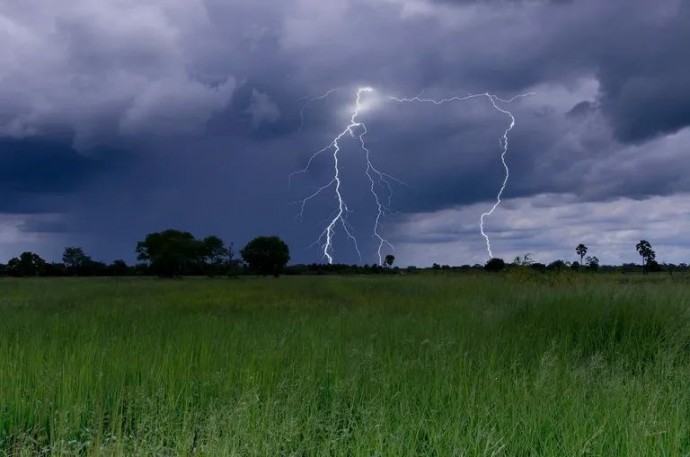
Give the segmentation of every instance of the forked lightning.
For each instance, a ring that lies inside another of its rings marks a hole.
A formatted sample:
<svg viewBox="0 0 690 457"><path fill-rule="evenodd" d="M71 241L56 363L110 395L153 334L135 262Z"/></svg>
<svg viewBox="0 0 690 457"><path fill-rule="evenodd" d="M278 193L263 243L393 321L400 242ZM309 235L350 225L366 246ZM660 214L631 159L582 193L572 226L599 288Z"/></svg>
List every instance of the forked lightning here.
<svg viewBox="0 0 690 457"><path fill-rule="evenodd" d="M385 245L392 246L381 234L381 219L389 208L382 203L382 199L377 190L377 184L384 185L389 192L388 201L392 198L392 188L388 178L393 178L388 175L379 171L371 162L370 152L366 145L364 137L367 133L366 125L358 119L362 108L362 96L373 91L372 87L359 87L356 93L355 106L348 125L325 147L315 152L309 159L304 168L290 175L290 185L295 175L307 172L315 158L326 151L332 151L333 163L333 178L328 183L321 187L301 201L300 218L304 213L306 204L333 186L337 202L337 209L317 240L316 244L321 243L323 254L329 264L333 264L333 242L337 226L340 225L353 244L360 259L362 258L357 241L347 220L348 206L342 194L342 182L340 174L339 153L341 149L340 142L347 134L358 141L359 146L364 153L366 165L365 173L370 183L370 190L377 208L377 213L374 224L373 235L377 242L377 253L379 265L381 265L383 260L382 250ZM308 101L325 98L338 89L333 89L325 94ZM301 112L301 120L303 120L303 108Z"/></svg>
<svg viewBox="0 0 690 457"><path fill-rule="evenodd" d="M472 94L464 96L455 96L450 98L440 99L421 98L418 96L410 98L404 98L390 97L390 99L400 103L414 102L431 103L437 105L441 105L455 101L465 101L480 97L486 97L495 109L509 117L510 121L499 142L502 148L501 161L505 171L503 182L497 194L495 202L489 211L482 213L480 219L480 231L485 240L488 253L492 259L493 255L490 239L486 233L484 228L485 218L492 215L501 202L501 198L507 185L510 175L510 171L505 158L508 151L508 136L511 130L515 127L516 121L514 115L509 111L499 106L498 102L508 104L519 98L534 95L534 93L528 93L517 95L509 99L503 99L491 93L485 92L486 93Z"/></svg>
<svg viewBox="0 0 690 457"><path fill-rule="evenodd" d="M347 220L348 206L342 194L342 183L339 156L341 149L340 141L348 134L359 143L360 150L364 152L366 166L365 172L370 184L370 191L377 208L373 231L373 235L377 244L377 253L379 265L383 262L383 250L385 246L393 247L382 235L381 219L388 212L392 193L391 180L400 181L378 170L373 164L364 138L368 131L366 125L358 119L363 108L362 97L375 91L370 87L359 87L356 92L355 105L348 124L328 145L312 154L304 168L290 175L290 184L294 176L308 171L314 159L323 153L330 151L333 158L333 179L299 202L301 206L300 217L303 216L307 203L327 190L333 187L338 207L315 243L320 245L325 259L332 265L334 252L334 239L336 228L340 225L353 244L361 260L361 254L357 240ZM440 105L456 101L465 101L476 98L484 97L489 100L493 108L509 117L510 121L499 142L502 150L500 158L506 174L496 197L496 201L489 210L483 213L480 218L480 231L485 240L489 256L493 258L490 239L485 230L484 224L487 217L492 215L500 203L510 176L510 171L506 161L508 150L508 135L515 126L516 122L514 115L499 104L510 104L516 99L532 95L532 93L521 94L509 99L503 99L493 94L487 92L441 99L423 98L419 96L408 98L388 97L388 99L400 103L429 103ZM304 111L309 103L326 98L339 89L333 89L322 95L309 98L300 112L300 131L304 122ZM387 205L382 202L382 197L376 189L383 185L388 191Z"/></svg>

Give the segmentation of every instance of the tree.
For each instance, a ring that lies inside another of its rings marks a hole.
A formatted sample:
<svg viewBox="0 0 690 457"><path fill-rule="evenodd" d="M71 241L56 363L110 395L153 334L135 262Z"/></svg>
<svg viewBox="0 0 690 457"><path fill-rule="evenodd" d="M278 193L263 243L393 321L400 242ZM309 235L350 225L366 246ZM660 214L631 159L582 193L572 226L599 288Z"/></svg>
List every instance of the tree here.
<svg viewBox="0 0 690 457"><path fill-rule="evenodd" d="M194 237L191 233L170 229L162 232L151 233L146 236L144 241L137 242L136 250L139 260L148 262L151 272L163 277L173 277L192 272L196 270L202 261L204 254L202 243Z"/></svg>
<svg viewBox="0 0 690 457"><path fill-rule="evenodd" d="M390 254L389 254L385 256L385 260L384 261L385 265L389 268L391 268L395 260L395 256Z"/></svg>
<svg viewBox="0 0 690 457"><path fill-rule="evenodd" d="M580 260L579 264L582 265L583 263L583 259L589 249L585 245L581 243L576 247L575 251L580 258Z"/></svg>
<svg viewBox="0 0 690 457"><path fill-rule="evenodd" d="M663 265L659 264L654 258L648 260L647 265L647 271L650 272L661 272L665 271Z"/></svg>
<svg viewBox="0 0 690 457"><path fill-rule="evenodd" d="M67 276L68 274L67 270L64 263L58 262L47 262L43 271L40 275L51 277L60 277Z"/></svg>
<svg viewBox="0 0 690 457"><path fill-rule="evenodd" d="M505 262L503 259L497 258L492 258L485 264L484 269L489 272L499 272L504 270L505 268Z"/></svg>
<svg viewBox="0 0 690 457"><path fill-rule="evenodd" d="M516 266L529 266L533 264L534 262L531 257L531 253L528 253L522 256L516 256L512 263Z"/></svg>
<svg viewBox="0 0 690 457"><path fill-rule="evenodd" d="M370 267L368 269L368 273L371 274L377 274L381 272L382 271L382 267L376 263L372 263Z"/></svg>
<svg viewBox="0 0 690 457"><path fill-rule="evenodd" d="M547 270L557 271L561 271L566 269L568 266L565 261L560 260L556 260L552 262L547 266Z"/></svg>
<svg viewBox="0 0 690 457"><path fill-rule="evenodd" d="M205 269L207 275L212 276L221 273L224 268L227 267L233 256L232 247L226 248L223 240L216 236L212 236L205 237L201 242L202 256L206 267Z"/></svg>
<svg viewBox="0 0 690 457"><path fill-rule="evenodd" d="M636 244L636 249L638 253L642 258L643 274L648 273L650 264L653 260L655 263L655 253L650 243L646 240L640 240L640 242Z"/></svg>
<svg viewBox="0 0 690 457"><path fill-rule="evenodd" d="M248 264L250 269L261 275L271 274L277 277L280 274L290 258L289 249L286 243L276 236L261 236L250 241L240 252L243 259Z"/></svg>
<svg viewBox="0 0 690 457"><path fill-rule="evenodd" d="M62 258L64 265L69 273L75 275L84 274L91 262L91 258L85 254L82 248L78 247L67 247L64 251Z"/></svg>
<svg viewBox="0 0 690 457"><path fill-rule="evenodd" d="M529 265L530 268L534 270L542 273L546 271L547 270L547 266L545 264L537 262L534 262Z"/></svg>
<svg viewBox="0 0 690 457"><path fill-rule="evenodd" d="M112 262L107 268L110 275L115 276L123 276L127 275L130 271L129 267L125 261L121 259L117 259Z"/></svg>
<svg viewBox="0 0 690 457"><path fill-rule="evenodd" d="M589 256L585 259L588 269L592 271L597 271L599 268L599 259L595 256Z"/></svg>
<svg viewBox="0 0 690 457"><path fill-rule="evenodd" d="M44 274L46 267L46 261L36 254L31 252L23 252L18 258L16 257L9 260L7 265L8 273L13 276L38 276Z"/></svg>

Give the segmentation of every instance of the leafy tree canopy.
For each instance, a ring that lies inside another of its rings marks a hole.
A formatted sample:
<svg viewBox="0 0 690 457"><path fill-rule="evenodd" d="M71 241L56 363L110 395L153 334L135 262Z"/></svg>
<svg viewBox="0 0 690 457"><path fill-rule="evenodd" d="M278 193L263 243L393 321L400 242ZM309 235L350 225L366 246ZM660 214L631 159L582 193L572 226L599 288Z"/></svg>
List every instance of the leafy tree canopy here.
<svg viewBox="0 0 690 457"><path fill-rule="evenodd" d="M83 249L79 247L67 247L64 251L62 258L64 264L67 270L68 271L73 274L83 274L87 272L92 263L92 259L84 253Z"/></svg>
<svg viewBox="0 0 690 457"><path fill-rule="evenodd" d="M170 229L162 232L151 233L146 236L144 240L137 243L136 249L138 259L149 263L151 270L158 275L168 277L178 276L194 270L203 259L204 251L201 243L191 233Z"/></svg>
<svg viewBox="0 0 690 457"><path fill-rule="evenodd" d="M499 272L504 270L506 265L504 260L499 258L492 258L485 264L484 268L486 271L493 272Z"/></svg>
<svg viewBox="0 0 690 457"><path fill-rule="evenodd" d="M254 239L247 244L240 252L243 259L249 266L249 268L258 274L265 275L271 274L277 276L280 274L290 258L289 249L286 243L277 236L262 236Z"/></svg>
<svg viewBox="0 0 690 457"><path fill-rule="evenodd" d="M46 262L37 254L30 252L23 252L18 258L16 257L9 260L7 266L8 273L13 276L38 276L44 274L46 269Z"/></svg>
<svg viewBox="0 0 690 457"><path fill-rule="evenodd" d="M576 247L575 251L576 253L580 258L580 264L582 264L583 263L583 259L586 254L588 250L587 246L581 243Z"/></svg>

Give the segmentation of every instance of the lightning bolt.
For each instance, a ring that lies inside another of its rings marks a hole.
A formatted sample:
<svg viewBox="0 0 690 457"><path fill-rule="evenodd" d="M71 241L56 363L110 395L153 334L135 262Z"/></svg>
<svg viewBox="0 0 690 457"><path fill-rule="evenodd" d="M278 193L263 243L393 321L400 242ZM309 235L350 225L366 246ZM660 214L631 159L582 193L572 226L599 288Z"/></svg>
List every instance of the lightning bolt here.
<svg viewBox="0 0 690 457"><path fill-rule="evenodd" d="M291 188L293 177L309 171L314 160L326 152L331 151L333 170L332 179L305 198L299 201L300 207L299 218L303 217L307 205L310 201L332 188L338 203L337 208L314 244L320 246L329 265L333 263L333 246L337 228L340 227L352 242L361 261L362 256L357 240L347 219L347 215L350 211L342 194L342 182L340 172L340 157L341 147L340 142L347 134L357 140L361 151L363 151L366 165L364 173L369 181L369 189L377 209L373 230L373 236L377 244L376 252L380 266L383 262L383 249L387 246L394 250L393 245L382 236L382 218L390 212L389 206L393 195L391 180L405 185L405 183L392 176L382 172L373 165L370 152L364 139L368 132L366 125L358 119L363 108L362 99L365 94L375 92L372 87L361 87L356 90L355 106L351 114L348 125L333 138L329 144L313 153L308 160L304 168L289 175L289 183ZM515 116L500 104L509 104L517 99L533 95L532 92L518 95L506 100L488 92L440 99L422 98L421 94L410 98L387 97L391 100L400 103L430 103L436 105L442 105L456 101L460 102L478 98L487 98L494 109L508 117L509 123L499 141L501 149L501 162L505 172L501 186L496 196L496 200L489 210L481 214L479 226L481 234L484 238L489 256L493 258L491 241L485 230L485 220L494 213L502 201L502 197L510 177L510 171L506 161L509 145L509 135L516 124ZM343 88L334 88L321 95L309 96L300 111L300 125L298 131L302 130L304 123L304 112L311 103L328 97ZM385 187L388 194L386 205L377 188Z"/></svg>
<svg viewBox="0 0 690 457"><path fill-rule="evenodd" d="M488 253L492 259L493 255L490 238L485 231L484 223L487 217L491 216L501 203L503 194L507 185L510 175L510 171L506 161L509 143L508 138L509 134L516 125L516 120L514 115L506 109L501 107L498 103L510 104L517 99L534 95L533 92L517 95L509 99L503 99L491 93L485 92L484 93L472 94L441 99L422 98L418 96L407 98L390 97L390 99L399 103L409 103L414 102L427 103L431 103L435 105L441 105L456 101L460 102L482 97L488 98L493 108L509 117L509 124L504 131L499 143L502 150L500 157L505 172L503 181L496 197L496 201L489 210L481 214L480 221L480 231L485 240Z"/></svg>
<svg viewBox="0 0 690 457"><path fill-rule="evenodd" d="M370 191L377 207L377 213L374 226L374 236L378 243L377 250L378 263L382 266L383 260L382 250L386 244L389 248L394 249L393 245L381 235L380 231L381 227L381 218L389 211L387 206L383 205L376 190L376 184L375 175L379 182L385 185L388 190L388 206L390 204L393 193L390 183L386 178L391 176L383 173L373 166L370 157L370 152L365 143L364 136L367 132L366 126L362 124L362 132L359 136L360 145L361 149L365 151L366 165L365 173L370 181Z"/></svg>
<svg viewBox="0 0 690 457"><path fill-rule="evenodd" d="M365 172L370 184L369 188L377 209L377 213L374 224L373 235L377 243L377 254L379 265L383 262L383 250L385 246L393 247L382 235L381 221L388 210L377 190L377 186L385 186L388 192L388 204L389 206L393 193L390 180L400 181L377 169L371 161L370 150L366 147L365 137L367 133L366 125L358 119L363 108L362 103L363 94L373 93L374 89L370 87L361 87L356 90L355 106L347 126L333 138L329 144L312 154L304 168L290 174L289 181L291 187L293 178L297 175L308 172L314 160L322 154L332 150L333 176L330 181L299 202L301 206L299 217L303 217L306 206L310 201L333 187L337 203L337 209L314 244L320 244L324 257L329 264L333 264L333 245L336 229L340 226L347 236L351 240L360 259L362 258L357 240L350 225L347 220L347 215L350 211L342 194L342 185L339 154L341 150L340 142L347 134L357 140L360 148L363 152L366 164ZM324 94L317 97L310 97L300 111L300 130L303 124L305 110L309 103L329 96L334 92L341 89L332 89Z"/></svg>
<svg viewBox="0 0 690 457"><path fill-rule="evenodd" d="M300 123L298 128L295 133L298 133L302 131L304 126L305 120L305 112L309 105L314 102L327 98L334 93L343 89L341 88L333 88L324 93L320 95L311 95L307 97L299 112L300 118Z"/></svg>

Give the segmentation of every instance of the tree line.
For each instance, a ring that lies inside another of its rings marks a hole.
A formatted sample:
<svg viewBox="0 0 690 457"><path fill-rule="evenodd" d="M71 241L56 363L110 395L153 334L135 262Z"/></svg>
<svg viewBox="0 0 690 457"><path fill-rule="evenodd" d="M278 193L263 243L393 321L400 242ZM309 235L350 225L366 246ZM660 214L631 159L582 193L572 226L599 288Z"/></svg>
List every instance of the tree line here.
<svg viewBox="0 0 690 457"><path fill-rule="evenodd" d="M214 235L196 239L190 232L169 229L161 232L150 233L135 245L138 263L129 266L122 258L109 264L94 260L82 248L73 246L65 248L61 262L48 262L34 252L25 252L4 264L0 263L0 276L145 276L150 275L164 277L195 276L233 276L245 274L273 275L370 274L395 273L412 273L422 270L416 267L399 268L393 266L395 258L391 253L384 257L383 265L309 264L299 264L287 266L290 256L288 245L277 236L261 236L252 240L236 254L233 243L227 244L220 238ZM589 248L580 242L574 249L580 261L555 260L547 265L533 261L529 254L518 256L509 264L499 258L492 258L485 264L454 266L433 264L431 271L482 271L498 272L513 268L529 268L540 272L569 270L586 271L652 272L689 270L688 265L658 264L654 250L648 240L642 240L634 246L641 259L641 264L625 264L617 266L602 266L597 256L588 256Z"/></svg>
<svg viewBox="0 0 690 457"><path fill-rule="evenodd" d="M164 277L176 277L190 275L200 275L211 276L240 274L244 272L250 272L263 275L280 275L290 259L289 249L286 243L277 236L261 236L250 241L240 252L240 258L236 258L233 244L227 245L221 238L212 235L198 240L189 232L170 229L164 231L151 233L136 244L135 250L139 263L130 266L121 258L109 264L94 260L81 247L68 247L63 251L62 262L48 262L34 252L24 252L20 255L11 259L5 264L0 264L0 275L21 277L26 276L109 276L152 275Z"/></svg>
<svg viewBox="0 0 690 457"><path fill-rule="evenodd" d="M555 270L559 271L568 269L573 270L579 270L598 271L602 268L598 257L594 256L587 256L589 249L585 244L581 243L575 247L575 253L579 256L580 261L569 262L561 260L557 260L547 265L532 261L529 254L522 256L517 256L512 263L512 266L530 267L536 270L543 271ZM624 264L620 266L609 266L605 268L608 271L636 271L640 268L643 274L666 271L673 273L673 271L686 271L690 268L684 262L678 265L670 264L660 265L656 259L656 253L652 247L650 242L646 240L641 240L635 245L635 249L641 258L641 267L634 264ZM485 264L483 269L487 271L496 272L503 271L509 267L504 260L499 258L492 258Z"/></svg>

